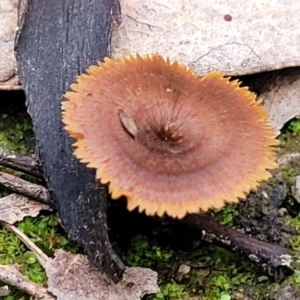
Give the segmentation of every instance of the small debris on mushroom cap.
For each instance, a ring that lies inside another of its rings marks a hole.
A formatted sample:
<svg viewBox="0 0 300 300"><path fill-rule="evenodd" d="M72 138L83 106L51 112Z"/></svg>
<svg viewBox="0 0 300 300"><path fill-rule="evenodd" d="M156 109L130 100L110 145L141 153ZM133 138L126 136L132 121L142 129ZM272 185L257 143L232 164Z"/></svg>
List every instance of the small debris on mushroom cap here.
<svg viewBox="0 0 300 300"><path fill-rule="evenodd" d="M62 103L64 128L76 139L74 155L83 163L96 170L96 177L103 183L109 185L109 191L113 200L126 195L129 211L137 208L149 215L165 215L181 218L188 213L195 213L213 208L221 208L227 203L239 202L248 192L258 186L260 181L268 179L271 175L269 169L276 168L274 147L278 142L272 129L266 121L267 113L254 93L250 92L247 87L240 87L239 81L224 77L221 73L213 72L201 77L197 75L190 69L175 62L166 61L159 55L137 57L110 59L89 68L86 74L78 75L77 82L71 85L72 90L64 95L67 100Z"/></svg>

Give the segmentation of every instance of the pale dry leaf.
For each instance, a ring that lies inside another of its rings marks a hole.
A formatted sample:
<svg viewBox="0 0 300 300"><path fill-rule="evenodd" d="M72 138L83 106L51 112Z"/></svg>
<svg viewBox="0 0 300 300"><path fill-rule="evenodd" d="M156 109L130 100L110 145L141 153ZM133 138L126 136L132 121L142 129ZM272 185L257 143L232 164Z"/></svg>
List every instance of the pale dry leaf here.
<svg viewBox="0 0 300 300"><path fill-rule="evenodd" d="M122 281L117 284L115 284L104 275L100 273L98 269L90 265L88 258L83 255L75 255L60 249L55 254L55 258L49 260L46 264L45 268L48 278L48 291L57 297L57 300L117 300L136 300L140 299L145 295L151 293L156 293L160 290L157 285L157 273L149 269L139 268L126 268Z"/></svg>
<svg viewBox="0 0 300 300"><path fill-rule="evenodd" d="M279 156L278 160L277 161L280 167L284 167L288 166L292 163L300 163L300 153L296 151L292 151L294 152L286 152Z"/></svg>
<svg viewBox="0 0 300 300"><path fill-rule="evenodd" d="M18 0L1 0L0 3L0 89L6 89L7 85L10 86L17 86L17 80L15 75L17 66L16 61L14 55L14 45L15 33L17 25L17 17Z"/></svg>
<svg viewBox="0 0 300 300"><path fill-rule="evenodd" d="M11 194L7 196L0 199L0 220L10 224L14 224L16 222L23 220L24 217L29 216L34 217L38 215L41 210L50 210L49 206L40 202L30 199L25 196L17 194Z"/></svg>
<svg viewBox="0 0 300 300"><path fill-rule="evenodd" d="M293 185L292 188L291 192L293 196L299 204L300 202L300 175L298 175L297 177L296 175L294 187Z"/></svg>
<svg viewBox="0 0 300 300"><path fill-rule="evenodd" d="M8 81L2 82L0 80L0 90L12 91L13 90L21 90L22 88L20 84L19 83L19 78L17 74L12 77L13 78L6 80Z"/></svg>
<svg viewBox="0 0 300 300"><path fill-rule="evenodd" d="M114 30L112 37L112 52L113 56L129 55L137 52L143 55L157 53L169 57L191 67L198 73L203 74L213 70L222 71L228 75L239 75L283 68L290 66L296 66L300 64L300 42L299 27L294 24L300 24L300 0L252 0L248 1L240 0L222 0L218 1L192 0L187 1L177 0L154 1L150 0L120 0L122 11L122 24Z"/></svg>
<svg viewBox="0 0 300 300"><path fill-rule="evenodd" d="M0 297L4 297L9 295L10 293L10 291L7 285L5 286L0 287Z"/></svg>
<svg viewBox="0 0 300 300"><path fill-rule="evenodd" d="M296 300L300 299L300 292L296 286L292 284L283 284L279 289L274 296L274 300Z"/></svg>
<svg viewBox="0 0 300 300"><path fill-rule="evenodd" d="M27 13L28 5L28 0L19 0L18 3L18 27L21 29L23 26L24 18L26 11Z"/></svg>
<svg viewBox="0 0 300 300"><path fill-rule="evenodd" d="M261 91L260 96L263 100L263 104L269 113L269 120L274 128L277 135L280 134L280 130L285 124L287 122L293 118L300 115L300 68L288 68L290 69L281 70L263 75L263 77L259 77L258 79L263 87Z"/></svg>

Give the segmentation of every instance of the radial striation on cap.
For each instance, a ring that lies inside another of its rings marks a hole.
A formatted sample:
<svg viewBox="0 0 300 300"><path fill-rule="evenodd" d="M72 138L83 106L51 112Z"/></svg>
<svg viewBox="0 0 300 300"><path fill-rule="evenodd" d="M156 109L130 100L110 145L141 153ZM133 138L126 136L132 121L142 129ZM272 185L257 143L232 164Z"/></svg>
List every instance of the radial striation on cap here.
<svg viewBox="0 0 300 300"><path fill-rule="evenodd" d="M75 139L74 148L74 155L89 167L96 169L96 177L104 184L108 184L113 200L126 195L129 211L137 208L147 214L162 216L166 214L173 217L182 218L188 213L196 213L213 208L221 208L227 203L233 203L243 199L250 190L257 188L261 181L266 180L271 176L269 171L277 166L274 146L278 144L273 131L266 119L267 113L254 93L250 92L247 87L240 87L240 82L236 80L232 81L216 71L204 76L197 76L191 69L157 55L142 57L134 57L110 59L89 68L86 74L78 75L77 82L71 85L71 90L65 94L66 101L62 104L64 125L67 131Z"/></svg>

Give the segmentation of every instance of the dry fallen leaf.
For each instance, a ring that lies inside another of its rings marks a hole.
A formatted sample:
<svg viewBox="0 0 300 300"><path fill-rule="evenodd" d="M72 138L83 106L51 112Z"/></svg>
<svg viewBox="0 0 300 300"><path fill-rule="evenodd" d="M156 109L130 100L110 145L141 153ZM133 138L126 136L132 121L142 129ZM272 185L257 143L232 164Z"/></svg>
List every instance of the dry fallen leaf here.
<svg viewBox="0 0 300 300"><path fill-rule="evenodd" d="M0 89L19 89L18 80L16 76L16 70L17 66L16 61L14 55L14 46L15 32L17 25L17 14L18 0L1 0L0 3Z"/></svg>
<svg viewBox="0 0 300 300"><path fill-rule="evenodd" d="M300 0L288 0L284 1L276 0L247 1L239 0L226 0L214 2L203 0L180 1L176 0L155 1L143 0L120 0L122 11L122 24L114 30L112 37L112 55L116 56L134 54L138 52L142 55L154 53L158 53L164 56L169 56L171 60L177 60L191 67L198 73L202 74L214 70L222 71L229 75L239 75L283 68L290 66L296 66L300 64L300 45L299 26L294 25L300 23Z"/></svg>
<svg viewBox="0 0 300 300"><path fill-rule="evenodd" d="M8 286L6 285L1 287L0 288L0 297L2 297L9 296L10 292Z"/></svg>
<svg viewBox="0 0 300 300"><path fill-rule="evenodd" d="M271 79L272 78L270 86L268 87L268 91L263 92L261 96L264 100L264 105L269 112L269 119L272 124L275 130L279 135L281 129L287 121L297 116L300 116L300 69L298 68L291 70L292 69L283 70L280 72L275 72L274 74L270 74Z"/></svg>
<svg viewBox="0 0 300 300"><path fill-rule="evenodd" d="M49 206L40 202L33 200L21 195L17 194L11 194L7 196L0 199L0 220L10 224L14 224L16 222L21 221L24 217L29 216L34 217L38 215L41 210L49 210L50 208Z"/></svg>
<svg viewBox="0 0 300 300"><path fill-rule="evenodd" d="M291 152L287 152L279 156L279 157L277 161L280 167L285 167L292 163L299 161L300 163L300 153L295 151Z"/></svg>
<svg viewBox="0 0 300 300"><path fill-rule="evenodd" d="M295 180L295 184L292 188L292 194L298 203L300 203L300 175L299 175L297 176L296 176Z"/></svg>
<svg viewBox="0 0 300 300"><path fill-rule="evenodd" d="M146 294L160 292L157 283L157 273L149 269L139 268L127 268L123 276L123 280L116 285L104 275L103 275L95 268L91 266L86 256L82 255L75 255L58 249L54 259L50 259L46 264L45 268L48 278L48 290L59 300L119 300L136 300L140 299Z"/></svg>
<svg viewBox="0 0 300 300"><path fill-rule="evenodd" d="M280 70L263 74L258 76L254 83L254 87L260 91L260 96L263 100L263 104L269 113L269 120L278 135L286 122L295 117L300 115L300 68L287 68L289 69Z"/></svg>

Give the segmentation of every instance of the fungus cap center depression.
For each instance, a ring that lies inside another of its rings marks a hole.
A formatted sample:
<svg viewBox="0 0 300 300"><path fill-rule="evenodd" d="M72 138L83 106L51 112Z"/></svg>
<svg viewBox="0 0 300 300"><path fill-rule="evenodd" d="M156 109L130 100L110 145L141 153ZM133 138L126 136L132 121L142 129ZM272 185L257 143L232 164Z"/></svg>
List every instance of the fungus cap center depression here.
<svg viewBox="0 0 300 300"><path fill-rule="evenodd" d="M109 191L113 199L127 196L127 206L130 211L137 208L149 215L168 215L181 218L187 213L195 213L213 208L221 208L227 203L239 202L252 189L256 188L262 180L268 179L271 175L269 171L277 166L274 146L278 144L270 124L266 121L267 113L254 94L236 80L232 81L221 73L213 72L203 76L197 76L191 69L157 55L142 57L141 56L110 59L89 68L86 73L77 77L77 82L71 85L71 90L65 94L66 101L62 103L64 127L74 139L74 155L88 167L96 169L96 177L103 183L109 185Z"/></svg>

